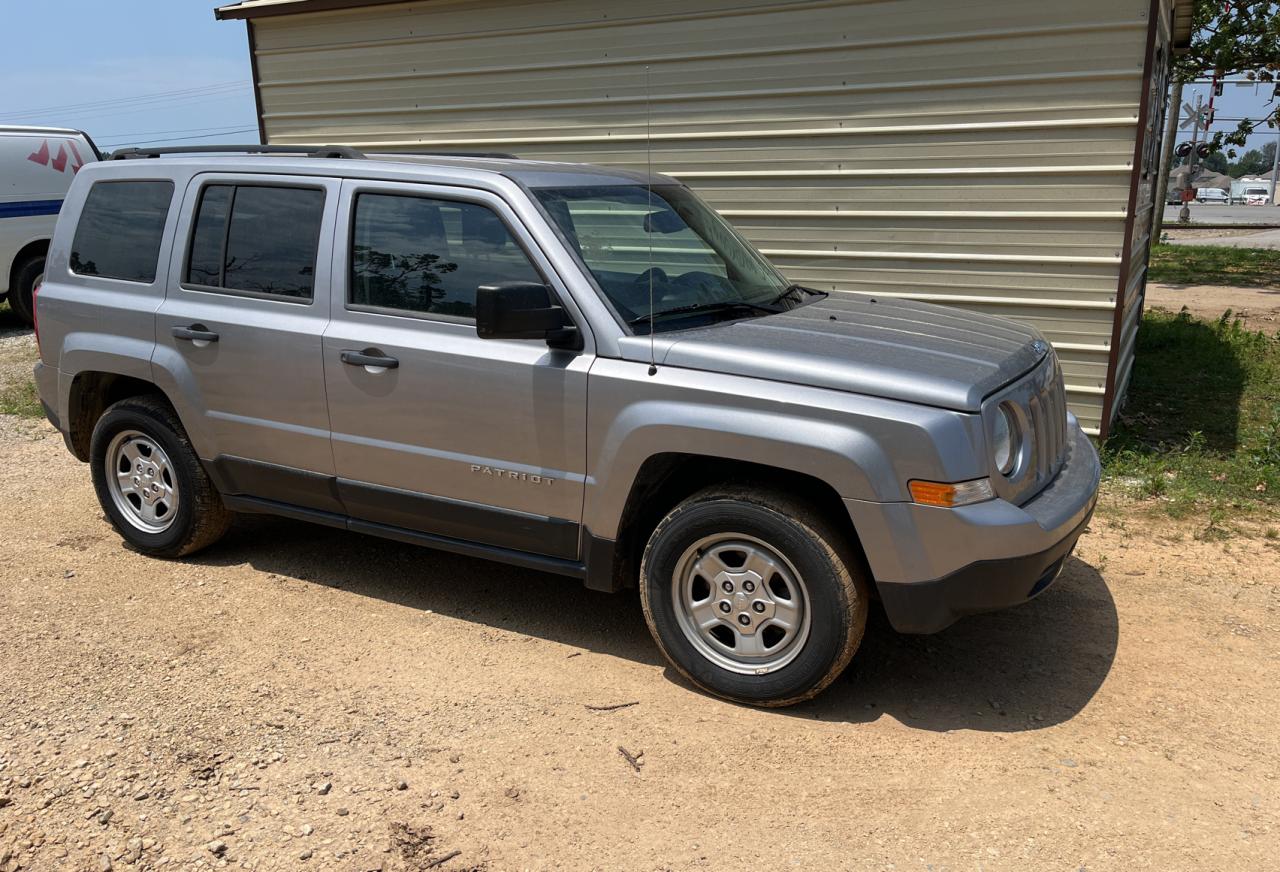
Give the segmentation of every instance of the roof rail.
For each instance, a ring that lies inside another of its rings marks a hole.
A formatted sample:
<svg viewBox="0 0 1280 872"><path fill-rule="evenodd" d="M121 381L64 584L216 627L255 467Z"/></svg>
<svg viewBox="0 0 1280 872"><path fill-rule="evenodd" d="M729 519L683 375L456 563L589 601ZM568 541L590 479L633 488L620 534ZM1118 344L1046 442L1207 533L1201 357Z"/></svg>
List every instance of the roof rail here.
<svg viewBox="0 0 1280 872"><path fill-rule="evenodd" d="M489 159L520 160L518 156L512 153L503 152L457 151L423 150L425 151L371 151L367 153L367 157L384 156L436 157L482 158Z"/></svg>
<svg viewBox="0 0 1280 872"><path fill-rule="evenodd" d="M324 158L362 159L366 156L358 150L347 146L328 145L324 146L248 144L243 145L171 146L163 146L152 148L142 148L130 147L115 150L108 155L106 159L117 160L140 158L152 158L174 154L206 154L229 153L262 154L303 154L311 157Z"/></svg>

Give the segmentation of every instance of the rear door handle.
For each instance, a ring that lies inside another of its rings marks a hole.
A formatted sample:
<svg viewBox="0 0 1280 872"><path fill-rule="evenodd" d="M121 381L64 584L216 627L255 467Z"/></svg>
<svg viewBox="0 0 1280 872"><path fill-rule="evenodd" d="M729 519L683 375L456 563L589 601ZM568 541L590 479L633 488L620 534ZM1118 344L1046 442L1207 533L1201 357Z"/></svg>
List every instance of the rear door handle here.
<svg viewBox="0 0 1280 872"><path fill-rule="evenodd" d="M343 350L340 355L341 361L345 364L355 366L372 367L384 369L396 369L400 365L397 358L371 353L365 351Z"/></svg>
<svg viewBox="0 0 1280 872"><path fill-rule="evenodd" d="M210 331L200 324L196 324L189 327L174 326L171 331L173 338L191 341L216 342L219 340L219 335L215 332Z"/></svg>

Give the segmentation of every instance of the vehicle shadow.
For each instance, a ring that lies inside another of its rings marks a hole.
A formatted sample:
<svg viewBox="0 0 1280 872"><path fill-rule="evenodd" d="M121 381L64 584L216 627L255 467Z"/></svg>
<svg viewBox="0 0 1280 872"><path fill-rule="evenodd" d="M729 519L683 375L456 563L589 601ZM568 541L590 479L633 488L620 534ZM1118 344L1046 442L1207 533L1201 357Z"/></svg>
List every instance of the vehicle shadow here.
<svg viewBox="0 0 1280 872"><path fill-rule="evenodd" d="M873 608L866 638L849 669L814 702L770 712L777 716L857 723L873 721L887 714L914 728L939 731L966 729L1003 732L1036 729L1068 720L1087 705L1109 672L1118 644L1118 620L1114 602L1100 574L1086 562L1072 557L1054 587L1032 602L1003 612L966 618L937 636L903 636L893 631L879 606ZM664 663L647 632L635 591L612 595L590 591L572 579L278 518L245 515L218 547L193 559L202 565L250 565L255 569L522 634L649 665ZM667 679L687 687L683 677L667 667Z"/></svg>
<svg viewBox="0 0 1280 872"><path fill-rule="evenodd" d="M277 517L248 515L239 517L234 528L215 548L188 559L209 566L249 565L257 570L339 589L414 609L431 610L439 614L652 665L662 662L644 623L637 595L632 591L614 595L588 590L579 580Z"/></svg>
<svg viewBox="0 0 1280 872"><path fill-rule="evenodd" d="M1244 361L1261 352L1270 341L1265 335L1241 328L1226 315L1214 322L1197 320L1184 311L1169 317L1145 319L1139 329L1133 372L1124 411L1107 442L1108 449L1144 456L1167 454L1170 446L1193 446L1220 455L1229 455L1239 447L1239 410L1247 375Z"/></svg>
<svg viewBox="0 0 1280 872"><path fill-rule="evenodd" d="M871 722L886 714L911 727L935 731L963 729L1003 732L1037 729L1069 720L1089 703L1109 673L1118 646L1119 626L1114 600L1098 570L1078 558L1070 558L1055 585L1031 603L999 612L967 617L933 637L901 635L892 630L882 610L874 609L861 647L849 669L815 701L781 711L797 717L854 722Z"/></svg>
<svg viewBox="0 0 1280 872"><path fill-rule="evenodd" d="M18 318L6 301L0 303L0 339L15 335L32 332L32 328Z"/></svg>

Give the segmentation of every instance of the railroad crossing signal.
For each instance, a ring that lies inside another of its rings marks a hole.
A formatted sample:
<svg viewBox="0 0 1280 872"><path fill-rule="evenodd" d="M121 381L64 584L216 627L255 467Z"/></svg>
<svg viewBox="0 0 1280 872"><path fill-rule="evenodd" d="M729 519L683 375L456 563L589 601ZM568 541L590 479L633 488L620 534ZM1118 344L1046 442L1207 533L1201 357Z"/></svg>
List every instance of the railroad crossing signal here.
<svg viewBox="0 0 1280 872"><path fill-rule="evenodd" d="M1184 117L1179 126L1182 130L1194 127L1201 129L1207 129L1213 119L1209 108L1199 105L1193 106L1189 103L1183 103Z"/></svg>

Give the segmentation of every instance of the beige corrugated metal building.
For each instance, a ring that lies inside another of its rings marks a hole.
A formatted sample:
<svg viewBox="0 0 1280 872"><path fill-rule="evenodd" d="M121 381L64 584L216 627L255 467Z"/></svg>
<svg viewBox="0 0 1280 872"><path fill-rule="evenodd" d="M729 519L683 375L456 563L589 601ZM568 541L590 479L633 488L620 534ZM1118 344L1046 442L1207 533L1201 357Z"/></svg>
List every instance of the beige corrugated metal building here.
<svg viewBox="0 0 1280 872"><path fill-rule="evenodd" d="M1169 57L1190 35L1191 0L791 0L546 0L539 2L500 0L247 0L217 10L218 17L247 19L262 137L272 143L344 143L367 149L501 151L532 157L643 167L648 114L654 168L685 180L728 216L794 281L827 290L876 292L967 307L1033 322L1056 344L1063 362L1071 407L1091 433L1104 432L1127 385L1142 298Z"/></svg>

